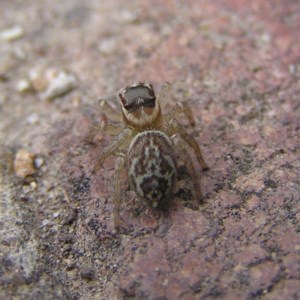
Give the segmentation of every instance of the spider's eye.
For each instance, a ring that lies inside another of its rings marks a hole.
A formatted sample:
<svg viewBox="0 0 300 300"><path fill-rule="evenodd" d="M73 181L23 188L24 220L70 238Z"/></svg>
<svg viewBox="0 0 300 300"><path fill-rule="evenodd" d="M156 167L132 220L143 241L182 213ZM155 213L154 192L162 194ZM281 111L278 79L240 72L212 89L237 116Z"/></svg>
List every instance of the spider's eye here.
<svg viewBox="0 0 300 300"><path fill-rule="evenodd" d="M131 112L136 110L142 106L144 107L153 108L155 107L155 103L156 99L152 86L141 83L140 84L134 85L127 87L120 92L119 94L123 107L127 110Z"/></svg>

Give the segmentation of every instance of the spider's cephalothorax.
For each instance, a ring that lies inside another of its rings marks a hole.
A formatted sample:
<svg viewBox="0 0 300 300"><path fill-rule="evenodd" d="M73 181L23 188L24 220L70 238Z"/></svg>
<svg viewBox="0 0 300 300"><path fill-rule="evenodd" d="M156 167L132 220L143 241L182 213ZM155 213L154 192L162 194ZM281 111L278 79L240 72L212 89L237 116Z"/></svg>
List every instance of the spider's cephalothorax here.
<svg viewBox="0 0 300 300"><path fill-rule="evenodd" d="M152 128L160 122L161 116L161 111L159 103L157 99L152 85L144 83L137 83L126 87L120 90L119 95L121 105L123 114L124 120L128 125L138 129Z"/></svg>
<svg viewBox="0 0 300 300"><path fill-rule="evenodd" d="M179 102L174 109L166 114L161 113L160 101L165 102L168 97L171 85L166 82L157 98L151 84L143 83L136 83L122 89L119 93L122 114L116 111L104 100L100 101L101 109L106 116L114 121L123 122L124 126L110 125L104 121L94 128L103 130L118 137L102 150L97 169L110 154L117 154L114 198L115 208L114 212L115 226L119 226L119 213L121 194L121 183L123 174L126 169L130 186L140 198L145 200L154 208L159 207L169 199L176 182L177 164L176 159L180 158L185 164L189 171L194 187L194 193L197 198L202 198L198 175L191 158L186 148L186 144L193 150L198 161L204 171L208 168L203 158L198 144L176 120L176 116L183 112L193 127L195 123L190 107L184 102Z"/></svg>

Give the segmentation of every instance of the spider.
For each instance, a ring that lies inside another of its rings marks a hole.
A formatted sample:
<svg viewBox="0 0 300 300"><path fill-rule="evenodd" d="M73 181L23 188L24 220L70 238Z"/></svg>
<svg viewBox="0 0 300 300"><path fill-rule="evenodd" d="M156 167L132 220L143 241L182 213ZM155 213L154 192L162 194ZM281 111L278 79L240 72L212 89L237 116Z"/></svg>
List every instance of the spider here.
<svg viewBox="0 0 300 300"><path fill-rule="evenodd" d="M92 128L92 136L99 130L117 136L101 153L95 171L99 169L107 157L114 154L118 157L115 164L114 203L114 224L117 229L120 223L121 180L126 169L130 188L135 191L138 197L145 200L154 208L163 207L168 201L175 185L177 172L177 156L181 157L191 175L196 197L202 198L199 178L186 147L187 144L193 151L202 169L207 170L208 168L203 158L198 144L176 120L177 116L181 113L185 114L191 126L196 126L190 107L184 102L178 102L170 112L162 115L162 108L167 104L172 86L168 83L163 84L157 98L152 84L140 82L126 86L118 92L122 112L117 111L110 106L106 100L100 100L99 104L104 115L113 121L123 123L123 125L108 124L106 118Z"/></svg>

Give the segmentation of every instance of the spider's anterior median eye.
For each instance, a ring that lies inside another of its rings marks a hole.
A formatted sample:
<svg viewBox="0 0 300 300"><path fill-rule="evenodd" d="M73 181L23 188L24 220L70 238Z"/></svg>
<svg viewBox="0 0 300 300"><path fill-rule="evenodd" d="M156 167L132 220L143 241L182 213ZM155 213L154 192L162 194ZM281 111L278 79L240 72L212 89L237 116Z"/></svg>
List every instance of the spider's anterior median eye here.
<svg viewBox="0 0 300 300"><path fill-rule="evenodd" d="M119 95L123 106L126 110L131 112L136 110L140 108L141 106L149 108L154 108L156 99L153 88L151 85L147 85L143 83L138 84L127 87L120 91Z"/></svg>

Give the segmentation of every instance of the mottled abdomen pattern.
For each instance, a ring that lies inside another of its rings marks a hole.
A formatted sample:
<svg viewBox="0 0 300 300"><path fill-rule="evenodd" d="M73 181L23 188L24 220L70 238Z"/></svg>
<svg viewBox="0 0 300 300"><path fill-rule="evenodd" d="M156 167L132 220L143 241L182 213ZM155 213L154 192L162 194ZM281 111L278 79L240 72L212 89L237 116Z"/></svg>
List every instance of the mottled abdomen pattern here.
<svg viewBox="0 0 300 300"><path fill-rule="evenodd" d="M167 135L160 131L145 131L136 135L131 142L129 147L127 165L130 184L137 194L140 197L147 200L153 208L160 205L163 201L168 199L173 186L175 182L176 172L175 153L174 155L173 143Z"/></svg>

